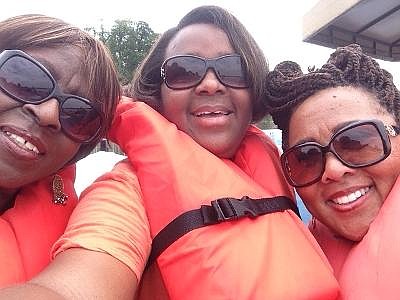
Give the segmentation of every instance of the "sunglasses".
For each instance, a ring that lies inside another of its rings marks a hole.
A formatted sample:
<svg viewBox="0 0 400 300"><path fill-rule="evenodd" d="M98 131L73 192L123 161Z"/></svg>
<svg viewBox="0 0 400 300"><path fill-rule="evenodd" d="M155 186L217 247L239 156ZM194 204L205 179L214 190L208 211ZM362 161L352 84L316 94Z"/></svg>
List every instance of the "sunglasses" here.
<svg viewBox="0 0 400 300"><path fill-rule="evenodd" d="M7 95L18 102L26 104L40 104L54 98L59 102L59 119L63 132L71 139L79 143L87 143L95 139L101 132L103 121L103 116L99 104L78 96L63 93L55 80L48 70L40 63L24 52L19 50L4 50L0 55L0 89Z"/></svg>
<svg viewBox="0 0 400 300"><path fill-rule="evenodd" d="M359 168L371 166L380 162L387 158L391 151L391 146L389 136L397 136L400 132L400 128L392 125L384 125L380 120L369 120L365 121L356 121L342 128L337 132L333 136L327 145L323 146L315 142L308 142L296 145L283 152L281 159L281 163L286 177L291 185L295 187L303 187L314 184L320 180L325 170L326 158L326 154L330 152L343 164L348 167L355 168Z"/></svg>
<svg viewBox="0 0 400 300"><path fill-rule="evenodd" d="M247 72L240 55L234 54L222 56L217 58L209 59L191 55L179 55L168 58L163 63L161 69L161 77L168 88L176 90L188 89L197 85L203 80L208 70L212 69L220 82L226 86L234 88L249 88L249 83L247 79Z"/></svg>

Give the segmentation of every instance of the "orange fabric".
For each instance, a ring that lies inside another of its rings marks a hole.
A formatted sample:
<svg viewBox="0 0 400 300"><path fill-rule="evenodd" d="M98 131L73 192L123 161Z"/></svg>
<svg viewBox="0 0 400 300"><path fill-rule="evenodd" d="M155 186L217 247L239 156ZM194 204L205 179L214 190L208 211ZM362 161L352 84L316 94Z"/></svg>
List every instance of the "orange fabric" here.
<svg viewBox="0 0 400 300"><path fill-rule="evenodd" d="M343 299L354 300L363 299L367 300L371 299L398 299L400 294L400 286L398 280L400 276L400 234L398 234L398 230L400 223L400 179L399 177L380 210L379 214L376 219L372 222L367 233L359 243L353 243L335 238L329 231L320 231L315 235L319 241L323 241L321 245L335 269L337 275L341 288Z"/></svg>
<svg viewBox="0 0 400 300"><path fill-rule="evenodd" d="M103 175L99 178L81 194L80 200L69 221L66 231L53 247L53 256L69 248L79 247L110 254L126 264L136 275L140 280L150 249L151 241L148 223L138 182L133 169L128 161L122 161L116 165L112 171Z"/></svg>
<svg viewBox="0 0 400 300"><path fill-rule="evenodd" d="M162 278L158 283L165 288L171 299L336 299L338 292L337 283L324 255L310 233L292 211L286 211L251 219L244 219L201 228L190 232L166 249L157 260L158 268ZM251 127L233 161L218 158L203 148L148 106L140 102L120 104L111 135L127 154L137 173L142 191L153 237L180 213L199 207L221 197L233 197L240 198L245 195L256 198L284 195L294 196L284 180L279 166L278 151L271 141L257 128ZM146 282L152 276L145 274L139 298L162 298L157 290L156 281Z"/></svg>
<svg viewBox="0 0 400 300"><path fill-rule="evenodd" d="M44 179L24 187L17 195L14 206L3 213L0 218L0 287L23 282L30 279L44 268L50 261L50 251L53 244L59 237L63 233L70 215L77 202L76 196L73 185L75 174L75 166L70 166L58 173L63 179L64 187L64 191L69 197L65 206L53 204L52 180L54 176L50 176Z"/></svg>

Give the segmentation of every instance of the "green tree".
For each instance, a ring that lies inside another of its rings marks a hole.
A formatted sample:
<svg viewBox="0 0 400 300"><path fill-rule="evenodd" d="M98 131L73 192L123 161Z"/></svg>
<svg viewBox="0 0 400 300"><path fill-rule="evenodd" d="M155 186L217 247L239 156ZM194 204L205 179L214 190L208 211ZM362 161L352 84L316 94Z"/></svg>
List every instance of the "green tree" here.
<svg viewBox="0 0 400 300"><path fill-rule="evenodd" d="M107 45L111 53L119 74L121 84L124 85L130 81L133 73L148 52L158 36L149 26L147 23L142 21L136 22L129 20L116 20L110 31L105 30L102 24L99 31L93 28L89 28L86 30L91 32L103 42Z"/></svg>
<svg viewBox="0 0 400 300"><path fill-rule="evenodd" d="M277 127L273 122L272 117L269 115L267 115L260 121L256 124L259 128L264 130L265 129L270 129L277 128Z"/></svg>

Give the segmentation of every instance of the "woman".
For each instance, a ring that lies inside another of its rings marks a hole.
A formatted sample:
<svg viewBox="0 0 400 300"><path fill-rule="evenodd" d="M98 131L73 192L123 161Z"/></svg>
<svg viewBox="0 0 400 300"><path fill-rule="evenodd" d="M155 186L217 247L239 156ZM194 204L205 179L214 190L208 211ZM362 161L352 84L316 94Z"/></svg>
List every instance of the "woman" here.
<svg viewBox="0 0 400 300"><path fill-rule="evenodd" d="M399 121L400 93L394 84L391 74L380 68L376 61L362 52L361 46L350 45L336 50L322 67L303 74L297 64L292 62L281 62L268 77L268 105L272 107L274 121L283 132L284 153L280 159L288 181L295 187L315 219L309 226L329 259L339 280L344 299L396 299L400 291L397 281L399 261L399 241L397 232L399 211L397 178L400 172L400 157Z"/></svg>
<svg viewBox="0 0 400 300"><path fill-rule="evenodd" d="M70 270L79 271L79 263L68 257L78 247L110 254L130 268L136 279L131 285L134 290L141 279L136 298L145 299L335 299L338 293L337 284L325 259L317 245L294 212L293 195L285 181L279 167L278 152L272 141L250 123L258 120L266 113L262 103L267 65L261 50L241 23L226 10L213 6L203 6L190 11L176 26L162 35L137 71L129 95L148 103L127 101L119 106L111 135L129 157L132 166L126 161L118 164L112 172L105 175L85 191L63 237L54 246L55 259L51 269L40 275L34 283L44 285L67 298L84 283L73 282L64 271L66 261ZM105 210L102 199L113 199L114 207ZM124 290L122 286L110 284L113 289ZM142 273L149 256L149 261L143 277ZM105 275L87 271L97 277Z"/></svg>
<svg viewBox="0 0 400 300"><path fill-rule="evenodd" d="M106 130L110 127L115 108L120 96L120 89L115 69L108 51L102 44L83 31L57 19L39 15L21 15L0 22L0 214L0 266L0 287L25 281L33 277L49 263L51 247L64 231L69 217L77 202L73 186L75 174L74 162L87 155L104 135Z"/></svg>

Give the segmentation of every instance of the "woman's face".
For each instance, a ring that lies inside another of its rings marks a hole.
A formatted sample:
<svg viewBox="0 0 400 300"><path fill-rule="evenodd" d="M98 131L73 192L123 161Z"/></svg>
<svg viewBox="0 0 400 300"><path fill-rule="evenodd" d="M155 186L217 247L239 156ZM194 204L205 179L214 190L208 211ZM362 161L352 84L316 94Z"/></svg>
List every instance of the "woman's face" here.
<svg viewBox="0 0 400 300"><path fill-rule="evenodd" d="M0 190L15 189L54 173L65 165L78 151L80 144L73 141L65 135L61 129L59 118L59 105L57 100L53 98L43 103L37 105L20 103L0 91ZM80 73L81 62L79 50L72 48L63 48L59 49L37 49L25 52L43 64L52 75L64 93L79 94L82 88L82 83L86 81Z"/></svg>
<svg viewBox="0 0 400 300"><path fill-rule="evenodd" d="M240 144L252 119L252 101L249 89L240 89L227 87L220 82L213 71L209 69L205 77L197 86L182 90L174 90L169 88L163 83L161 87L162 107L162 114L170 121L176 124L178 128L188 134L199 144L219 157L232 158ZM195 24L184 28L172 39L166 51L166 58L177 55L188 54L208 58L214 58L235 53L225 33L217 27L207 24Z"/></svg>
<svg viewBox="0 0 400 300"><path fill-rule="evenodd" d="M370 223L374 220L400 172L400 137L390 137L392 148L390 156L383 161L373 166L356 169L344 166L331 152L326 154L325 170L320 181L307 187L298 188L298 192L313 216L329 227L338 234L351 240L358 241L365 235L368 230ZM373 95L359 88L347 87L338 87L326 89L310 97L297 107L291 118L289 126L289 147L307 141L314 141L326 146L335 131L348 121L377 119L388 125L396 125L394 117L378 105Z"/></svg>

